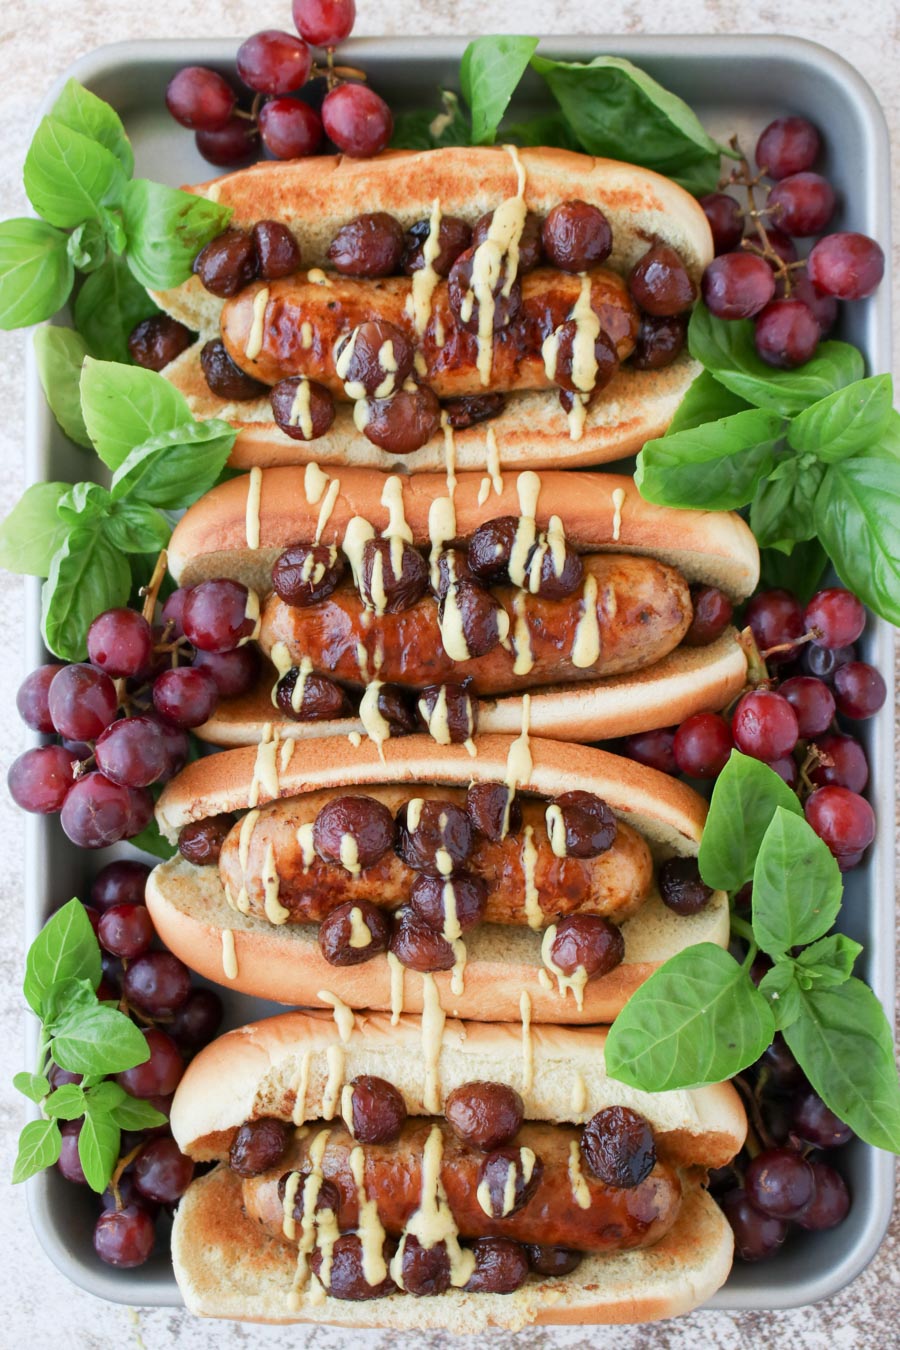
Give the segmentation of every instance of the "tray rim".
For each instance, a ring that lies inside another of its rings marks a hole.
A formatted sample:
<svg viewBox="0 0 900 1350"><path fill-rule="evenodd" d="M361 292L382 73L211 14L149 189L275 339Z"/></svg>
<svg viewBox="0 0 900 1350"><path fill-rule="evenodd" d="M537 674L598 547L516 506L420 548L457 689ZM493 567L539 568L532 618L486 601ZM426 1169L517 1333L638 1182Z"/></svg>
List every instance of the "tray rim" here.
<svg viewBox="0 0 900 1350"><path fill-rule="evenodd" d="M872 732L872 779L878 786L879 828L872 865L869 905L881 938L867 950L869 982L890 1015L893 1011L895 990L894 857L891 845L894 796L892 723L888 711L893 702L893 630L885 620L871 619L870 654L888 682L888 698ZM804 1284L802 1298L790 1297L790 1288L769 1291L762 1305L753 1288L729 1290L727 1284L702 1307L721 1311L776 1310L804 1306L837 1293L869 1264L883 1241L893 1210L894 1157L862 1143L872 1153L872 1167L879 1183L867 1200L866 1223L840 1262ZM107 1301L144 1306L183 1307L169 1267L161 1277L146 1271L131 1282L125 1273L77 1260L54 1222L54 1210L46 1173L26 1182L29 1216L40 1245L59 1271L78 1286ZM865 183L865 211L889 254L891 206L883 185L889 178L889 134L884 111L873 90L855 67L835 51L807 38L779 35L777 54L825 70L849 90L870 139L870 158L876 170ZM567 59L580 59L587 45L638 60L685 56L688 41L691 55L712 61L717 54L733 56L736 47L749 57L772 56L772 38L765 35L717 35L684 33L656 36L648 34L548 35L540 39L541 48ZM89 85L111 69L151 62L232 64L235 39L133 40L105 44L79 57L53 82L36 115L46 114L67 79L74 77ZM41 390L32 343L26 350L25 485L45 479L52 419ZM457 60L471 36L442 35L415 37L357 37L341 46L364 63L366 56ZM43 817L27 816L25 826L26 897L25 906L26 939L30 942L41 925L43 853L52 829ZM873 366L890 368L890 289L884 286L871 303L865 352ZM35 665L46 658L40 635L40 581L26 577L23 643L28 660ZM29 1063L36 1047L36 1023L27 1016L26 1041Z"/></svg>

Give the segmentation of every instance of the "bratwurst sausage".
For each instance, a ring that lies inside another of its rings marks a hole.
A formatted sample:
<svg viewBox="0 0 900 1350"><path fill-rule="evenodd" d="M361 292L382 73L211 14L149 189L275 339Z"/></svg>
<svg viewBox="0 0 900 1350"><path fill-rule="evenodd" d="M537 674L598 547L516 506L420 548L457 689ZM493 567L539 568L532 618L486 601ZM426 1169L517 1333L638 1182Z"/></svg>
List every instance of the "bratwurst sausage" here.
<svg viewBox="0 0 900 1350"><path fill-rule="evenodd" d="M522 828L496 843L479 834L464 870L487 883L486 922L544 927L569 914L590 912L620 923L641 906L652 884L653 866L648 843L631 827L618 821L612 846L594 858L558 857L548 839L544 802L521 799ZM311 825L324 804L349 791L324 790L272 804L256 813L248 826L239 821L225 840L219 859L220 876L230 895L252 914L265 917L267 892L277 874L277 901L290 914L286 922L317 922L345 902L367 901L391 911L407 902L418 874L390 848L378 861L354 874L339 863L324 861L297 838L301 827ZM465 806L465 793L458 789L407 786L365 788L365 795L385 804L393 814L414 797Z"/></svg>
<svg viewBox="0 0 900 1350"><path fill-rule="evenodd" d="M460 1238L500 1236L547 1246L559 1245L585 1252L599 1252L648 1246L658 1241L674 1224L683 1199L679 1174L668 1164L658 1161L644 1181L629 1189L612 1188L593 1177L581 1161L578 1128L554 1124L524 1123L508 1151L531 1150L541 1177L532 1195L519 1210L497 1219L487 1215L477 1195L486 1154L461 1142L445 1122L418 1117L407 1121L399 1138L393 1143L364 1146L364 1181L367 1198L376 1202L380 1221L388 1236L399 1237L422 1201L424 1151L433 1127L441 1129L443 1146L440 1176ZM284 1206L278 1194L278 1180L289 1170L310 1174L309 1151L321 1129L329 1131L320 1171L341 1192L337 1221L341 1231L355 1230L359 1221L358 1193L349 1158L357 1143L339 1121L333 1128L323 1124L294 1142L278 1168L243 1181L243 1199L248 1216L262 1223L274 1236L283 1236Z"/></svg>
<svg viewBox="0 0 900 1350"><path fill-rule="evenodd" d="M429 594L401 613L375 615L365 609L356 589L348 582L326 599L306 608L291 607L273 594L263 606L259 639L265 653L280 667L299 666L306 657L314 672L345 684L364 684L373 671L381 681L417 688L463 679L471 680L471 691L480 695L502 694L547 685L597 679L651 666L677 647L691 623L692 611L688 585L677 569L649 558L598 554L583 557L585 582L574 595L553 601L510 586L491 588L509 616L509 641L462 663L449 657L442 643L437 599Z"/></svg>
<svg viewBox="0 0 900 1350"><path fill-rule="evenodd" d="M518 317L494 334L490 379L485 386L478 368L478 339L458 323L450 306L447 281L439 282L431 299L431 315L424 334L416 333L411 280L402 276L363 281L319 272L318 282L302 274L270 283L255 282L226 303L221 318L222 339L233 361L250 376L270 386L289 376L305 375L328 388L338 399L348 398L336 369L336 345L358 325L378 319L396 326L425 359L418 373L440 399L484 392L485 388L500 391L552 388L554 381L547 376L541 351L543 341L569 317L581 294L582 278L543 267L521 277L522 302ZM626 359L634 348L640 321L623 279L605 268L590 271L590 302L602 330L615 346L620 361Z"/></svg>

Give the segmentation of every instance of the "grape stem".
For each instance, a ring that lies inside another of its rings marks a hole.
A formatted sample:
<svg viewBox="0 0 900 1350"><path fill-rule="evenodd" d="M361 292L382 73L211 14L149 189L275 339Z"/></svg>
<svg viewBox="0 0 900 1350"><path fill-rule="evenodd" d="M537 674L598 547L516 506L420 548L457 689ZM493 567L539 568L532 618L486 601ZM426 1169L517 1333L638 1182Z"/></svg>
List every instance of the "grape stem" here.
<svg viewBox="0 0 900 1350"><path fill-rule="evenodd" d="M155 565L150 581L147 586L140 588L140 594L145 598L141 614L148 623L152 623L159 592L167 570L167 552L164 548L160 553Z"/></svg>
<svg viewBox="0 0 900 1350"><path fill-rule="evenodd" d="M119 1159L110 1179L109 1188L113 1195L117 1212L124 1208L118 1184L124 1171L138 1155L144 1147L143 1143L139 1143L130 1152Z"/></svg>
<svg viewBox="0 0 900 1350"><path fill-rule="evenodd" d="M752 175L747 158L741 149L738 138L736 134L730 138L730 145L738 160L738 164L723 181L722 186L734 185L743 187L747 194L748 212L760 241L759 245L746 237L740 243L744 250L762 258L769 263L783 284L785 297L789 297L792 287L792 271L805 267L805 261L787 263L774 248L767 232L764 217L772 212L768 206L758 207L754 191L762 186L763 173ZM768 196L769 188L762 188Z"/></svg>

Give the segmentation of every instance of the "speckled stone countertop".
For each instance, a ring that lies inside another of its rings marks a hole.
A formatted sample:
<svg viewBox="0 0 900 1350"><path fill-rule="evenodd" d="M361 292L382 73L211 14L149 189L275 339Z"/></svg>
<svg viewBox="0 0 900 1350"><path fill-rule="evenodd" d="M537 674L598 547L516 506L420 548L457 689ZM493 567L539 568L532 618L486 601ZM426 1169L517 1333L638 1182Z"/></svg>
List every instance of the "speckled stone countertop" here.
<svg viewBox="0 0 900 1350"><path fill-rule="evenodd" d="M235 1350L248 1345L340 1350L350 1338L340 1330L205 1324L178 1310L134 1310L98 1301L69 1284L51 1265L32 1235L22 1191L8 1187L23 1104L9 1087L13 1073L23 1067L21 983L23 956L21 824L4 791L0 795L4 864L0 877L0 1071L0 1177L5 1188L0 1209L0 1251L5 1253L0 1344L38 1350L61 1344L76 1350L207 1350ZM89 49L114 41L137 38L245 35L261 27L289 27L289 0L152 0L5 0L0 10L0 216L25 212L20 172L36 111L49 82ZM884 105L896 147L900 140L900 22L894 0L768 0L756 5L728 0L614 0L595 10L575 0L493 0L489 17L490 30L562 34L602 30L612 33L788 33L828 44L858 68ZM514 1334L494 1332L489 1339L494 1350L525 1346L554 1350L612 1346L619 1350L734 1350L777 1346L782 1350L876 1350L900 1344L900 1205L887 1239L869 1268L840 1294L815 1306L782 1313L703 1312L655 1327L544 1329ZM359 0L357 34L449 34L481 31L486 19L480 0ZM22 489L24 338L0 333L0 516L7 513ZM17 579L0 572L0 764L7 765L23 747L22 730L13 712L15 688L25 672L21 653L21 586ZM407 1337L372 1332L352 1336L360 1350L383 1350L401 1341L435 1350L457 1344L452 1336ZM895 286L895 348L899 351L900 309ZM894 246L894 276L900 278L900 251Z"/></svg>

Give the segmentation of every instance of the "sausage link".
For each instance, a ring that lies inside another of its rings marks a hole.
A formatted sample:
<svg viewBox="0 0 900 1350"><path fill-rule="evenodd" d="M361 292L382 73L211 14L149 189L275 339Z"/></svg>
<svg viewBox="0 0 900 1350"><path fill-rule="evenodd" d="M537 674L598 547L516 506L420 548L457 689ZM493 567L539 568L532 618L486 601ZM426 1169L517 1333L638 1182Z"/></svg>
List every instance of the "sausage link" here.
<svg viewBox="0 0 900 1350"><path fill-rule="evenodd" d="M426 363L420 378L442 399L485 392L477 366L478 339L457 324L449 304L447 282L439 282L433 296L430 322L421 338L416 331L411 305L412 280L403 276L369 281L331 275L326 283L311 282L302 274L279 281L254 283L226 303L222 315L222 338L232 360L250 376L269 385L293 375L305 375L328 388L339 400L347 397L335 369L335 345L361 323L380 320L395 325L419 349ZM547 377L541 352L542 341L569 317L581 291L581 277L543 268L521 278L523 299L519 318L495 335L489 389L499 391L549 388L553 382ZM622 279L605 268L591 270L591 303L602 329L615 344L620 361L628 358L635 345L639 324L638 314ZM267 289L261 345L255 357L246 355L254 327L254 301L261 289Z"/></svg>
<svg viewBox="0 0 900 1350"><path fill-rule="evenodd" d="M364 683L363 670L377 670L380 681L416 688L462 679L471 680L470 690L481 695L509 693L544 685L596 679L649 667L677 647L691 622L692 610L688 585L677 569L652 559L626 555L596 554L584 557L585 583L575 594L559 600L545 599L509 586L492 588L492 593L502 604L510 618L510 639L483 655L461 662L450 659L442 644L437 599L428 594L404 612L377 616L365 610L357 592L348 582L322 602L307 608L292 608L273 595L262 608L260 643L268 656L276 643L282 644L292 664L299 666L304 656L312 662L312 671L347 684ZM599 655L584 664L575 664L582 620L588 586L597 588L595 605L599 635ZM527 659L516 668L519 650L527 651Z"/></svg>
<svg viewBox="0 0 900 1350"><path fill-rule="evenodd" d="M505 1218L489 1218L477 1199L479 1175L485 1154L459 1141L447 1125L440 1121L443 1138L441 1178L459 1235L465 1239L488 1236L506 1236L520 1242L562 1246L590 1253L645 1247L657 1242L674 1224L682 1201L680 1174L667 1163L657 1162L647 1178L633 1189L615 1189L594 1178L582 1162L574 1182L570 1169L571 1145L579 1141L580 1131L575 1127L527 1122L516 1136L514 1148L529 1147L544 1166L535 1194L521 1209ZM398 1140L387 1144L365 1146L365 1185L368 1198L376 1201L380 1218L388 1237L399 1237L422 1200L422 1154L435 1121L424 1117L408 1120ZM243 1181L243 1199L248 1216L264 1225L273 1235L282 1236L283 1207L278 1195L278 1180L288 1170L309 1171L308 1151L319 1130L313 1129L295 1143L277 1169ZM356 1142L339 1122L330 1132L321 1165L322 1175L339 1189L341 1200L336 1218L343 1232L357 1227L359 1214L357 1190L350 1167L350 1154ZM576 1187L589 1204L579 1205Z"/></svg>
<svg viewBox="0 0 900 1350"><path fill-rule="evenodd" d="M390 850L355 876L342 866L314 856L305 864L297 832L301 825L312 823L322 806L338 794L333 790L325 790L272 804L260 811L245 842L246 872L241 867L241 822L233 827L222 848L219 862L220 876L234 899L243 892L251 914L264 916L266 859L278 874L278 903L290 912L288 922L318 922L341 904L365 900L385 909L396 909L407 901L418 874ZM652 884L653 866L649 846L635 830L620 821L612 847L594 858L557 857L548 841L544 802L522 799L523 827L531 826L534 850L533 883L544 927L573 912L598 914L620 923L640 907ZM484 879L488 888L485 922L518 925L527 924L524 835L521 831L495 843L479 834L465 871ZM364 788L364 794L382 802L395 814L403 803L415 797L466 804L462 789L407 786Z"/></svg>

